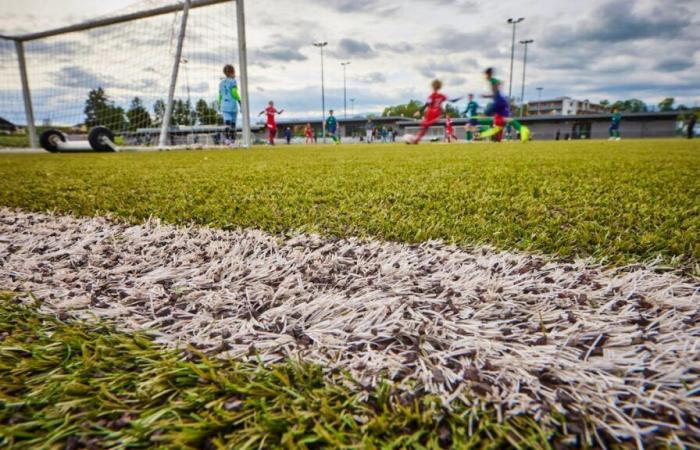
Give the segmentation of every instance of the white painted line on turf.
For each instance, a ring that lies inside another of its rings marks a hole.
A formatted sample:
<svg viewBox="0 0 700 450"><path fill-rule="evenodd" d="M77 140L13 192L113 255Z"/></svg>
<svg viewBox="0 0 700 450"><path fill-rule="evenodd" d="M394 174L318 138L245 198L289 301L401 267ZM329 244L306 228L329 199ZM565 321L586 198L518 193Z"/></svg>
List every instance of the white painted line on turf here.
<svg viewBox="0 0 700 450"><path fill-rule="evenodd" d="M492 402L507 415L528 412L547 419L551 411L562 412L571 422L583 417L616 436L637 439L638 444L655 432L697 436L700 413L700 329L699 282L642 266L617 269L600 267L585 261L563 263L536 256L486 250L468 251L435 243L416 245L299 235L287 240L254 230L228 231L199 227L179 228L152 221L134 227L103 218L76 218L10 210L0 209L0 288L32 293L43 301L45 311L87 319L98 317L111 320L124 330L156 329L159 341L174 345L189 343L222 357L253 358L257 355L269 362L296 357L332 368L347 368L361 384L375 384L383 376L404 387L415 381L420 388L440 395L445 401Z"/></svg>

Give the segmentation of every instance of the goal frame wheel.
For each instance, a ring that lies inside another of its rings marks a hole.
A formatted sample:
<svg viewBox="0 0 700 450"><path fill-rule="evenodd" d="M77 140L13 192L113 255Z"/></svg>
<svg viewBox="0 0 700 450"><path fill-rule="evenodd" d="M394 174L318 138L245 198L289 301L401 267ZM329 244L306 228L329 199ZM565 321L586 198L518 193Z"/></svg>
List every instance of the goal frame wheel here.
<svg viewBox="0 0 700 450"><path fill-rule="evenodd" d="M61 144L65 144L67 140L65 135L58 130L54 129L50 129L42 132L39 139L41 147L48 152L55 153L59 151L61 147Z"/></svg>
<svg viewBox="0 0 700 450"><path fill-rule="evenodd" d="M93 150L100 152L111 152L115 151L116 147L114 143L115 135L109 128L102 126L94 126L89 132L88 137L88 141Z"/></svg>

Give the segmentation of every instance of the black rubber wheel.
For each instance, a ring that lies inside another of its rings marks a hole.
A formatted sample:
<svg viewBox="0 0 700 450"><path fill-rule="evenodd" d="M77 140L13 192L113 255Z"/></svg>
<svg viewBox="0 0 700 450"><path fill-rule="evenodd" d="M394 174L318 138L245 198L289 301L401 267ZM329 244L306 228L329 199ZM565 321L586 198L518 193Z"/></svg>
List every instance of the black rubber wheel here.
<svg viewBox="0 0 700 450"><path fill-rule="evenodd" d="M66 142L66 138L64 134L57 130L53 129L49 129L41 133L40 138L40 143L41 147L47 151L52 153L60 151L59 146L58 147L59 142L64 143Z"/></svg>
<svg viewBox="0 0 700 450"><path fill-rule="evenodd" d="M97 126L92 128L89 132L88 137L88 141L91 147L96 151L105 152L109 152L114 151L112 147L105 142L105 140L109 140L113 143L115 138L114 133L109 129L103 126Z"/></svg>

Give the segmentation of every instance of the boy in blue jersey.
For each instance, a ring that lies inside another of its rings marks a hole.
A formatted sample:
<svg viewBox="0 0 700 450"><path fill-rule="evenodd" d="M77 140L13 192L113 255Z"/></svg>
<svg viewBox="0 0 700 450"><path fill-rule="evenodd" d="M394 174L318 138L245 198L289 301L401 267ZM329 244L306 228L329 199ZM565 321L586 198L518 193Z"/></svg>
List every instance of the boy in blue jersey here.
<svg viewBox="0 0 700 450"><path fill-rule="evenodd" d="M611 124L609 128L609 140L615 140L620 141L620 124L622 116L617 108L613 108L612 113Z"/></svg>
<svg viewBox="0 0 700 450"><path fill-rule="evenodd" d="M225 77L220 83L219 88L219 104L226 128L224 132L225 141L225 145L231 146L234 145L236 137L236 122L240 100L240 96L238 92L237 83L235 76L235 69L231 64L226 64L223 70Z"/></svg>
<svg viewBox="0 0 700 450"><path fill-rule="evenodd" d="M326 129L327 133L335 143L336 145L340 144L340 139L337 135L337 120L334 115L334 111L329 109L329 116L326 121Z"/></svg>
<svg viewBox="0 0 700 450"><path fill-rule="evenodd" d="M479 105L474 99L474 95L470 93L468 96L468 102L466 108L464 112L465 116L468 120L466 127L466 137L468 142L472 142L474 137L474 132L476 128L477 124L476 118L478 114Z"/></svg>

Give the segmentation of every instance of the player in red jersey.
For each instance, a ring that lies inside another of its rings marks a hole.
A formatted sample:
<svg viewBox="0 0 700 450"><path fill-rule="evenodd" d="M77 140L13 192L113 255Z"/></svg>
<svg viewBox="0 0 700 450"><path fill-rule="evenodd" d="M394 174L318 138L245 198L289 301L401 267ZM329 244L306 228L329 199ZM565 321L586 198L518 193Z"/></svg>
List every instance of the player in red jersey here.
<svg viewBox="0 0 700 450"><path fill-rule="evenodd" d="M305 136L306 138L304 143L309 144L313 143L313 130L310 124L311 123L307 123L305 127Z"/></svg>
<svg viewBox="0 0 700 450"><path fill-rule="evenodd" d="M420 111L416 112L415 116L419 117L420 113L425 112L420 130L414 139L407 143L418 144L427 132L430 127L442 116L442 106L445 101L454 102L460 100L458 99L450 100L439 91L442 87L442 81L435 79L431 85L433 90L432 94L428 97L426 104L422 107Z"/></svg>
<svg viewBox="0 0 700 450"><path fill-rule="evenodd" d="M450 113L446 114L446 129L445 133L446 139L448 143L451 143L453 138L456 142L460 139L454 134L454 128L450 114L448 114Z"/></svg>
<svg viewBox="0 0 700 450"><path fill-rule="evenodd" d="M275 145L274 140L276 136L277 126L275 118L275 114L282 114L285 110L277 110L274 106L274 101L269 101L268 107L264 110L259 113L259 116L263 114L267 114L267 119L266 126L268 130L269 138L269 145Z"/></svg>

